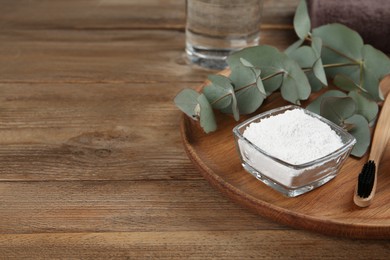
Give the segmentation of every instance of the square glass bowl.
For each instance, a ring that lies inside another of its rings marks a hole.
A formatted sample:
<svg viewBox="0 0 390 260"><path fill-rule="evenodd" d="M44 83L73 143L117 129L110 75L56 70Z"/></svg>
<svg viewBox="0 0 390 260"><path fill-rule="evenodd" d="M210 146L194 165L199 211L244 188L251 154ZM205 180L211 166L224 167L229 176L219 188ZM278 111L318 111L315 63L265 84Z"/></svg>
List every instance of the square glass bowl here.
<svg viewBox="0 0 390 260"><path fill-rule="evenodd" d="M247 120L236 126L233 130L237 147L244 169L250 173L259 180L288 197L295 197L310 191L326 183L335 177L338 173L343 164L348 157L356 141L354 137L342 128L328 120L316 114L297 106L291 105L283 107L277 108L258 115ZM340 136L343 143L342 147L327 155L318 159L302 164L294 165L274 157L252 143L243 136L244 131L251 123L261 121L262 119L281 114L288 110L293 110L298 109L302 110L307 114L320 120L325 123Z"/></svg>

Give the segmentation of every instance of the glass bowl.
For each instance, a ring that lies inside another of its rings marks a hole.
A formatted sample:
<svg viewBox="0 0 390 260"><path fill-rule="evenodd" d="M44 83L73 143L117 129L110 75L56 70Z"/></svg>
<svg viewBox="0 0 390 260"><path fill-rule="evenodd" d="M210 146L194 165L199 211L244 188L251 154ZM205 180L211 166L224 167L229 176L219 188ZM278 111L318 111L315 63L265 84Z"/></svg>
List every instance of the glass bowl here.
<svg viewBox="0 0 390 260"><path fill-rule="evenodd" d="M335 177L338 173L343 164L348 157L356 141L354 137L342 128L328 120L316 114L297 106L290 105L271 110L253 117L236 126L233 130L238 151L244 169L250 173L259 180L274 189L288 197L295 197L310 191L326 183ZM315 160L300 165L291 164L268 154L259 147L256 146L243 136L245 129L253 122L258 122L265 118L283 113L288 110L292 110L297 109L303 110L307 114L320 120L325 123L340 136L343 146L331 153Z"/></svg>

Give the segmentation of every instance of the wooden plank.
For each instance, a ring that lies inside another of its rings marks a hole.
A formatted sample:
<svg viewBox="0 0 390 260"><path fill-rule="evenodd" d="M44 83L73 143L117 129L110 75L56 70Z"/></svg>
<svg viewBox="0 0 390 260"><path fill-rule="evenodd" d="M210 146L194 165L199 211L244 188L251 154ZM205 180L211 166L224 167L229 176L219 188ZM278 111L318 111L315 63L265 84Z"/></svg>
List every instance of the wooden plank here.
<svg viewBox="0 0 390 260"><path fill-rule="evenodd" d="M183 58L184 48L184 34L177 31L98 31L60 31L8 31L0 34L1 49L0 54L0 68L1 82L54 82L129 82L174 81L180 78L184 81L200 80L204 77L187 66Z"/></svg>
<svg viewBox="0 0 390 260"><path fill-rule="evenodd" d="M183 85L178 84L156 84L0 84L0 159L0 180L92 180L125 179L129 180L152 179L197 179L201 178L186 156L181 142L178 123L181 113L174 105L173 98Z"/></svg>
<svg viewBox="0 0 390 260"><path fill-rule="evenodd" d="M78 233L71 234L67 233L8 235L0 236L0 257L5 258L54 259L58 258L107 259L115 258L138 259L295 259L387 259L390 252L389 241L346 240L321 236L298 231L256 231L216 231L164 232Z"/></svg>
<svg viewBox="0 0 390 260"><path fill-rule="evenodd" d="M1 32L0 37L1 46L0 51L0 82L7 82L52 83L56 82L75 83L117 83L140 82L201 82L205 79L207 74L215 72L189 66L186 62L184 54L184 33L179 31L145 30L134 31L118 30L71 31L63 30L38 30L16 31L10 30ZM294 34L292 30L263 30L261 37L262 44L271 44L281 49L285 48L294 41Z"/></svg>
<svg viewBox="0 0 390 260"><path fill-rule="evenodd" d="M209 186L207 182L202 180L186 181L150 181L85 181L43 182L0 182L0 234L20 233L93 232L149 232L153 231L166 232L198 231L205 230L211 231L224 230L232 231L265 229L270 230L285 228L245 210L223 197ZM152 179L154 172L149 172Z"/></svg>
<svg viewBox="0 0 390 260"><path fill-rule="evenodd" d="M42 0L38 1L22 0L2 0L0 4L0 15L1 19L0 30L13 28L14 29L111 29L175 29L184 30L185 20L185 0L145 0L141 1L135 0L70 0L66 1L56 0ZM282 1L264 0L263 27L280 27L291 26L292 22L292 17L299 0L284 0Z"/></svg>

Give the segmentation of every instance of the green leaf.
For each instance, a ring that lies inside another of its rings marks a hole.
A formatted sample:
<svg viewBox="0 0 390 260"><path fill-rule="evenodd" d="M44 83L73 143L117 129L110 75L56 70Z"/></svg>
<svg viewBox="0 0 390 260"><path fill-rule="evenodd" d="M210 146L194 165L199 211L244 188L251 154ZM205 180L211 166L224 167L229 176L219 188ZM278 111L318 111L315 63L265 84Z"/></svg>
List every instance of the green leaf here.
<svg viewBox="0 0 390 260"><path fill-rule="evenodd" d="M366 119L369 123L370 124L374 122L377 116L379 110L378 105L374 100L369 99L358 91L352 91L347 95L349 96L354 100L357 106L357 113L365 117Z"/></svg>
<svg viewBox="0 0 390 260"><path fill-rule="evenodd" d="M231 109L233 113L235 120L239 120L239 112L237 104L237 101L232 83L230 79L224 76L220 75L209 75L209 79L212 83L212 85L206 88L205 88L204 92L208 100L210 100L210 98L214 98L219 95L219 97L215 99L211 99L213 108L219 109L223 109L231 105Z"/></svg>
<svg viewBox="0 0 390 260"><path fill-rule="evenodd" d="M323 25L313 30L312 36L321 38L323 46L322 48L321 55L323 64L354 64L356 65L348 66L327 68L326 72L329 77L333 77L338 74L342 74L347 75L356 82L358 82L360 78L359 62L362 58L362 53L363 41L360 35L355 31L341 24L334 23L334 24Z"/></svg>
<svg viewBox="0 0 390 260"><path fill-rule="evenodd" d="M243 90L236 93L237 103L238 109L241 114L248 114L252 113L258 109L260 107L264 100L264 96L259 92L257 88L253 87L249 88L247 88Z"/></svg>
<svg viewBox="0 0 390 260"><path fill-rule="evenodd" d="M370 94L376 101L383 100L383 95L379 87L379 83L385 75L390 74L390 58L380 51L374 48L370 45L364 45L362 49L363 61L363 80L362 85Z"/></svg>
<svg viewBox="0 0 390 260"><path fill-rule="evenodd" d="M306 75L309 81L311 88L313 92L316 92L320 90L324 87L324 84L315 76L313 71L312 70L307 72L306 71Z"/></svg>
<svg viewBox="0 0 390 260"><path fill-rule="evenodd" d="M237 100L237 106L240 114L248 114L253 112L257 110L261 105L263 101L266 97L265 90L263 85L259 74L260 70L248 67L242 65L234 67L231 73L230 78L233 83L235 90L241 89L235 93ZM222 112L229 113L233 113L232 109L228 108L223 110Z"/></svg>
<svg viewBox="0 0 390 260"><path fill-rule="evenodd" d="M210 74L209 79L211 82L211 84L207 86L203 89L203 92L212 105L214 109L222 109L228 107L232 102L232 93L234 93L234 90L232 85L230 79L224 76L220 75L211 75Z"/></svg>
<svg viewBox="0 0 390 260"><path fill-rule="evenodd" d="M250 63L255 67L261 70L261 74L262 78L266 78L277 73L281 72L281 65L283 58L280 53L277 49L271 46L263 45L259 46L249 47L237 52L236 52L228 57L227 62L232 72L238 67L242 66L241 60L244 59ZM283 75L279 74L270 78L265 81L263 81L264 87L267 93L271 93L276 90L281 86L283 79Z"/></svg>
<svg viewBox="0 0 390 260"><path fill-rule="evenodd" d="M304 46L301 47L289 52L288 56L293 59L298 63L301 68L307 68L306 75L309 81L312 90L317 91L321 89L327 85L327 81L324 69L319 54L320 56L321 46L317 39L315 43L314 47Z"/></svg>
<svg viewBox="0 0 390 260"><path fill-rule="evenodd" d="M264 95L264 99L266 96L266 92L263 84L261 78L261 70L257 68L252 64L248 61L243 58L239 58L241 62L244 67L249 69L250 70L246 70L246 72L241 69L241 73L243 73L244 77L243 81L244 80L245 84L242 84L242 82L234 82L234 86L238 87L235 89L239 89L245 86L252 85L250 84L255 84L262 95ZM237 67L234 73L236 76L237 72ZM236 78L234 75L231 77Z"/></svg>
<svg viewBox="0 0 390 260"><path fill-rule="evenodd" d="M329 85L328 84L324 68L322 62L321 58L320 58L314 63L313 68L313 72L317 79L325 86Z"/></svg>
<svg viewBox="0 0 390 260"><path fill-rule="evenodd" d="M317 59L321 57L322 45L322 39L318 37L312 37L312 41L311 46L314 52L315 56Z"/></svg>
<svg viewBox="0 0 390 260"><path fill-rule="evenodd" d="M280 88L283 82L283 72L274 68L270 67L263 67L262 70L262 74L263 78L267 78L267 80L263 81L263 85L267 95L269 95ZM268 77L271 75L276 75L272 77Z"/></svg>
<svg viewBox="0 0 390 260"><path fill-rule="evenodd" d="M233 115L235 120L238 121L240 117L240 116L237 100L235 93L233 91L232 96L232 109Z"/></svg>
<svg viewBox="0 0 390 260"><path fill-rule="evenodd" d="M301 47L296 49L287 55L298 63L300 67L305 68L311 68L315 62L318 58L316 57L314 52L312 48L308 46L303 46Z"/></svg>
<svg viewBox="0 0 390 260"><path fill-rule="evenodd" d="M305 40L306 39L300 39L298 40L288 47L284 52L286 55L290 55L289 54L294 51L302 45Z"/></svg>
<svg viewBox="0 0 390 260"><path fill-rule="evenodd" d="M359 89L359 87L352 79L345 75L339 74L334 77L333 82L335 85L343 90L348 91L353 91Z"/></svg>
<svg viewBox="0 0 390 260"><path fill-rule="evenodd" d="M190 89L185 89L178 93L178 95L174 98L174 102L179 109L187 115L192 118L196 120L198 115L195 111L195 109L198 104L198 100L197 100L200 94L194 90Z"/></svg>
<svg viewBox="0 0 390 260"><path fill-rule="evenodd" d="M361 115L357 114L356 114L351 117L345 120L345 123L350 124L354 126L349 132L355 137L357 142L353 148L351 152L351 154L358 157L362 157L367 151L371 141L370 132L367 120Z"/></svg>
<svg viewBox="0 0 390 260"><path fill-rule="evenodd" d="M306 38L308 36L311 26L310 19L308 13L306 2L305 0L301 0L296 10L293 22L295 31L299 38L302 39Z"/></svg>
<svg viewBox="0 0 390 260"><path fill-rule="evenodd" d="M354 100L350 97L327 97L322 100L321 105L321 110L320 114L324 117L340 126L344 126L345 120L355 114L356 110L356 106Z"/></svg>
<svg viewBox="0 0 390 260"><path fill-rule="evenodd" d="M336 55L336 62L338 62L339 58L343 58L343 62L345 59L338 54L341 53L353 59L357 60L361 60L362 54L363 41L360 35L355 31L341 24L334 23L332 24L324 25L317 28L313 30L313 37L318 37L322 39L323 47L332 51ZM324 59L329 57L322 56L325 64L330 63ZM332 54L330 58L333 59L335 58ZM331 59L331 63L335 63L335 61Z"/></svg>
<svg viewBox="0 0 390 260"><path fill-rule="evenodd" d="M205 133L208 133L216 130L218 128L217 127L213 111L211 106L208 100L204 94L200 94L197 99L198 102L200 106L200 124L203 129L204 129Z"/></svg>
<svg viewBox="0 0 390 260"><path fill-rule="evenodd" d="M316 60L312 66L313 72L317 79L325 86L329 85L328 84L326 76L321 57L322 44L322 40L320 38L316 37L312 37L312 49L316 58Z"/></svg>
<svg viewBox="0 0 390 260"><path fill-rule="evenodd" d="M253 65L253 64L250 63L250 62L243 58L240 58L240 62L241 62L243 66L251 68L255 67Z"/></svg>
<svg viewBox="0 0 390 260"><path fill-rule="evenodd" d="M287 100L293 103L299 104L299 100L307 99L311 91L309 83L304 73L297 63L285 54L273 47L265 45L259 45L261 46L250 47L235 53L228 57L228 65L234 70L234 68L240 65L240 58L244 58L256 67L260 69L264 87L267 92L276 90L280 85L282 96Z"/></svg>
<svg viewBox="0 0 390 260"><path fill-rule="evenodd" d="M310 94L311 90L308 80L304 73L294 73L297 71L292 71L289 73L285 73L284 76L283 83L281 87L281 94L284 99L292 103L294 103L300 105L300 100L303 100L308 98ZM299 82L304 82L304 84L309 87L307 87L303 88L299 86Z"/></svg>
<svg viewBox="0 0 390 260"><path fill-rule="evenodd" d="M338 90L330 90L326 92L318 97L306 107L306 109L319 115L321 114L321 104L323 100L324 99L328 97L345 97L347 96L345 93Z"/></svg>

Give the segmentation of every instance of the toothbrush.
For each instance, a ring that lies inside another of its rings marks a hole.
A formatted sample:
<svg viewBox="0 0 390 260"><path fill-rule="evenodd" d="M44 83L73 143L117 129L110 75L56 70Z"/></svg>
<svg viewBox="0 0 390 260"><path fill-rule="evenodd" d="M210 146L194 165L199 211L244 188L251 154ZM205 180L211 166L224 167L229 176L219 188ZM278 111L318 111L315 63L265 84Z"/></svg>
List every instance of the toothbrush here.
<svg viewBox="0 0 390 260"><path fill-rule="evenodd" d="M376 126L369 156L368 161L363 167L361 172L358 177L358 182L356 186L353 199L355 204L360 207L366 207L370 205L374 197L376 191L377 177L379 165L380 161L385 150L390 137L390 95L387 95L382 107Z"/></svg>

